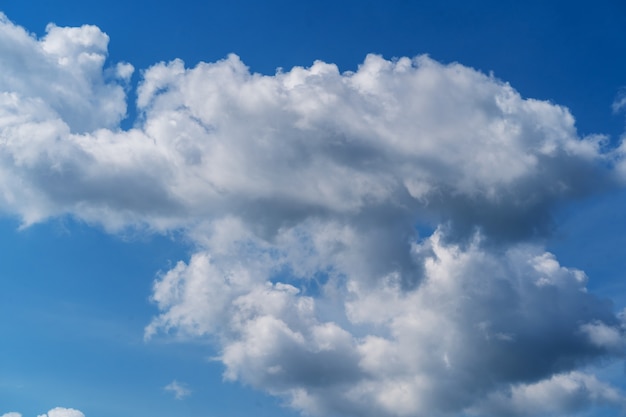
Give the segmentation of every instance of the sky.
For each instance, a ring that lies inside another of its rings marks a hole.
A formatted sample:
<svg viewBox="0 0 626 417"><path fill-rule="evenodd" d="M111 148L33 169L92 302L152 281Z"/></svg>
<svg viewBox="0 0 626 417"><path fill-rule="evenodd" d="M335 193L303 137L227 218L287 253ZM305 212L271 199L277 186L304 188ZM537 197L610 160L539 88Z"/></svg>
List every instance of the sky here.
<svg viewBox="0 0 626 417"><path fill-rule="evenodd" d="M0 410L0 417L270 416L369 417L614 416L626 412L626 283L626 215L626 7L619 1L561 2L278 1L26 1L0 4Z"/></svg>

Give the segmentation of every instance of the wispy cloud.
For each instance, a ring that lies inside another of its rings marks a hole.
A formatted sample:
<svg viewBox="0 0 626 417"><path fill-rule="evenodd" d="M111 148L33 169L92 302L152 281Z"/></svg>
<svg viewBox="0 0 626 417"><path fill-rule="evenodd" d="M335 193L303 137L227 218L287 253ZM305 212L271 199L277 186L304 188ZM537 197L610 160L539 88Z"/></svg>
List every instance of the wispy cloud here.
<svg viewBox="0 0 626 417"><path fill-rule="evenodd" d="M184 383L180 383L176 379L169 384L164 387L164 390L173 393L176 399L181 400L191 395L191 391Z"/></svg>

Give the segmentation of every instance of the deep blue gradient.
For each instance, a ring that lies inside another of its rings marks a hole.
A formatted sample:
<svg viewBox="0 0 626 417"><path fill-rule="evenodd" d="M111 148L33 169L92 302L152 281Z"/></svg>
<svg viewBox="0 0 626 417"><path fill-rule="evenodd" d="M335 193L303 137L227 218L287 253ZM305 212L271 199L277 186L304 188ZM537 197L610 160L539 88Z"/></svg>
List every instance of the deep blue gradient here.
<svg viewBox="0 0 626 417"><path fill-rule="evenodd" d="M200 61L215 61L235 52L255 72L274 73L277 67L308 66L316 59L336 63L341 70L354 70L368 53L382 54L386 58L427 54L442 62L459 62L486 72L493 71L497 77L510 83L526 97L550 100L571 108L582 134L599 132L617 135L622 131L624 117L612 115L611 105L624 82L626 64L626 4L619 0L577 1L546 1L505 2L490 0L480 2L450 1L435 2L394 0L390 1L352 0L337 2L328 0L296 2L287 0L214 2L210 1L93 1L65 0L57 2L30 0L5 4L4 11L12 20L38 35L43 35L46 24L52 22L60 26L95 24L111 36L110 56L111 62L128 61L140 70L159 62L181 57L189 67Z"/></svg>

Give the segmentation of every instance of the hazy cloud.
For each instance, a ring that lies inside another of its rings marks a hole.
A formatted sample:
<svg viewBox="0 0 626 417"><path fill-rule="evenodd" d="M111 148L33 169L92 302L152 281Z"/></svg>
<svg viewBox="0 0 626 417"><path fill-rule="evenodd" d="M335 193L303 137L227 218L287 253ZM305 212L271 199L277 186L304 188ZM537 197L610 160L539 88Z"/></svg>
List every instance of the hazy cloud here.
<svg viewBox="0 0 626 417"><path fill-rule="evenodd" d="M191 391L187 388L186 384L179 382L175 380L169 384L164 387L164 391L172 392L174 396L177 400L181 400L190 395L191 395Z"/></svg>

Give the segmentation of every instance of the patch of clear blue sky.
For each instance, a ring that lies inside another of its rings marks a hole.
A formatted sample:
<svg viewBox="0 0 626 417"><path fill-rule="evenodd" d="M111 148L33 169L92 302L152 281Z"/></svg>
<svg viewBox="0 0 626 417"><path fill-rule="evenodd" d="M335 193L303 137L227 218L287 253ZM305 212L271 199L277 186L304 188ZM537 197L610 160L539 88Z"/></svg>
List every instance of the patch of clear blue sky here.
<svg viewBox="0 0 626 417"><path fill-rule="evenodd" d="M80 409L90 417L130 417L143 415L162 416L182 415L191 417L223 414L226 409L229 416L282 416L276 400L232 383L224 384L221 377L222 367L208 358L216 353L204 343L180 344L157 339L146 344L143 340L143 329L155 312L147 299L155 272L168 270L175 261L187 258L187 249L167 237L157 236L126 240L106 235L95 229L65 219L34 226L23 231L17 231L17 223L9 220L0 221L0 335L0 413L17 409L26 416L34 416L58 405ZM186 382L194 393L183 401L176 401L162 388L174 379Z"/></svg>
<svg viewBox="0 0 626 417"><path fill-rule="evenodd" d="M270 74L278 67L307 66L317 59L335 63L343 70L354 70L367 53L378 53L387 58L427 53L441 62L461 62L511 83L523 96L549 100L571 108L581 134L606 133L615 141L624 130L624 114L613 115L610 105L626 82L626 4L622 0L572 1L373 1L369 0L267 1L157 1L21 0L0 5L12 21L41 36L49 21L61 26L95 24L110 35L110 62L128 61L140 71L157 62L181 57L189 67L200 61L215 61L234 51L253 71ZM81 409L89 417L182 416L186 417L293 416L291 412L280 407L278 401L236 384L221 382L221 365L206 360L213 352L206 345L142 341L143 328L157 311L147 298L156 273L187 257L190 249L171 237L153 236L125 240L64 218L18 231L16 220L4 217L0 224L0 413L15 410L32 417L58 405ZM561 227L550 245L564 265L580 267L590 275L590 287L625 307L623 277L626 263L623 253L626 226L625 193L585 201L559 215L556 222ZM176 401L162 388L174 379L187 383L194 393L183 401Z"/></svg>

